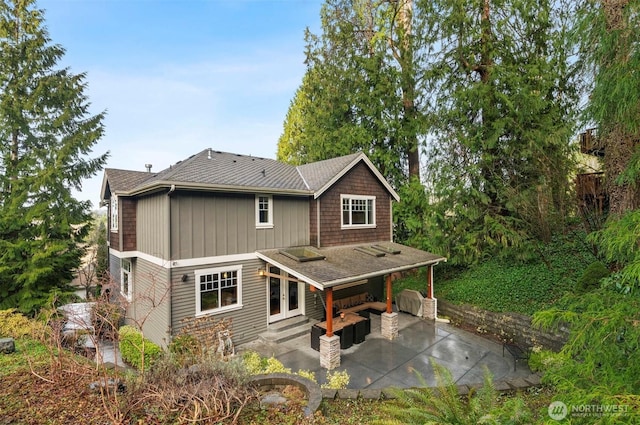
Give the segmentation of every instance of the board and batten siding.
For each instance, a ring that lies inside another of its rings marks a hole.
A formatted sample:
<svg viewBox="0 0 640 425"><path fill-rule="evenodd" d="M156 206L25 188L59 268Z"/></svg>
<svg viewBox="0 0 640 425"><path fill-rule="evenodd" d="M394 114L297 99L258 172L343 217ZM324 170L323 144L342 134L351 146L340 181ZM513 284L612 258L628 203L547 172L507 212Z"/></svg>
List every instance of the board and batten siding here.
<svg viewBox="0 0 640 425"><path fill-rule="evenodd" d="M268 321L267 298L267 287L266 278L259 276L258 270L265 265L257 258L240 262L231 262L176 268L172 268L172 297L173 301L172 324L173 336L178 335L180 330L183 326L183 318L194 318L196 313L196 288L195 271L209 268L242 265L242 308L236 310L210 315L217 319L232 318L232 339L236 345L255 340L260 333L266 331ZM182 281L183 274L187 276L186 281Z"/></svg>
<svg viewBox="0 0 640 425"><path fill-rule="evenodd" d="M127 323L143 331L145 337L157 344L166 348L170 340L170 305L171 289L169 281L169 270L140 258L131 258L134 279L133 284L134 293L131 301L127 307Z"/></svg>
<svg viewBox="0 0 640 425"><path fill-rule="evenodd" d="M273 229L256 229L255 202L255 195L215 193L215 194L176 192L171 197L171 246L172 260L251 253L261 249L309 245L309 197L299 197L273 196Z"/></svg>
<svg viewBox="0 0 640 425"><path fill-rule="evenodd" d="M137 202L137 239L138 251L146 253L158 258L169 260L168 238L169 226L168 214L169 200L168 196L164 193L139 198Z"/></svg>

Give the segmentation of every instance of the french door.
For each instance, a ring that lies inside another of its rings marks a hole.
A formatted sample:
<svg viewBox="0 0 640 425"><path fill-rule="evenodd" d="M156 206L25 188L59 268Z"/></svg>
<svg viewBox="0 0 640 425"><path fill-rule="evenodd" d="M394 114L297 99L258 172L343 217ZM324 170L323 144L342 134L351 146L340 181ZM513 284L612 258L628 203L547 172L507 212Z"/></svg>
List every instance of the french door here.
<svg viewBox="0 0 640 425"><path fill-rule="evenodd" d="M304 287L302 283L287 279L287 273L281 271L279 268L271 266L269 270L271 276L268 277L269 281L268 289L269 311L269 323L298 315L303 314L304 291ZM272 275L280 275L283 277L275 277Z"/></svg>

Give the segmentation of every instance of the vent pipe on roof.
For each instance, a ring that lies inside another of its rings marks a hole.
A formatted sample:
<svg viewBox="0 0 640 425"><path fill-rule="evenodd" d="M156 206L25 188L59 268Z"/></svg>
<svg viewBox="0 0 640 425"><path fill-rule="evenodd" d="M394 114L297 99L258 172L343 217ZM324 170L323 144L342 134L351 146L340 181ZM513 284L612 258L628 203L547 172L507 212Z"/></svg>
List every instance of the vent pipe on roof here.
<svg viewBox="0 0 640 425"><path fill-rule="evenodd" d="M146 165L145 163L145 167L148 173L150 173L152 168L152 164L147 163Z"/></svg>
<svg viewBox="0 0 640 425"><path fill-rule="evenodd" d="M210 159L208 160L212 159L212 151L210 147L208 150L208 155L207 159Z"/></svg>

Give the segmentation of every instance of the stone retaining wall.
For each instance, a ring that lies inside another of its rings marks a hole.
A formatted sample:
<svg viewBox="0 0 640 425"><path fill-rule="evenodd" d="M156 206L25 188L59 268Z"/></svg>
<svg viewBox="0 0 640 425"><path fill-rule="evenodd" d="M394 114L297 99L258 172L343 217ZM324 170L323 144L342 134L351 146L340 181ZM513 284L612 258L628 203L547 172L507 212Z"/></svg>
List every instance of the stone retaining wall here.
<svg viewBox="0 0 640 425"><path fill-rule="evenodd" d="M514 313L496 313L478 308L470 305L457 305L439 300L438 305L439 315L446 316L454 323L459 323L473 328L482 333L491 333L522 347L530 348L534 346L541 346L558 352L568 339L569 331L567 327L562 327L556 332L548 332L532 327L530 316Z"/></svg>

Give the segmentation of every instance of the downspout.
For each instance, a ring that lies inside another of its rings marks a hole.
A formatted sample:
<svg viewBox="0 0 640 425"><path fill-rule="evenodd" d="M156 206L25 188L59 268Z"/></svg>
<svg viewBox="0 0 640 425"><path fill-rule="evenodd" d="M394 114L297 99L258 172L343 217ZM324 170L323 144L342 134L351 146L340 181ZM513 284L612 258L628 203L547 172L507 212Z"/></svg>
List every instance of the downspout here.
<svg viewBox="0 0 640 425"><path fill-rule="evenodd" d="M172 277L173 271L172 266L171 243L171 195L175 190L175 185L171 185L167 195L167 233L165 237L167 259L169 262L167 282L169 290L168 293L169 324L168 322L169 342L171 342L173 337L173 321L172 294L173 296Z"/></svg>

